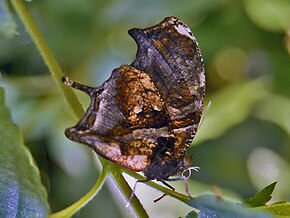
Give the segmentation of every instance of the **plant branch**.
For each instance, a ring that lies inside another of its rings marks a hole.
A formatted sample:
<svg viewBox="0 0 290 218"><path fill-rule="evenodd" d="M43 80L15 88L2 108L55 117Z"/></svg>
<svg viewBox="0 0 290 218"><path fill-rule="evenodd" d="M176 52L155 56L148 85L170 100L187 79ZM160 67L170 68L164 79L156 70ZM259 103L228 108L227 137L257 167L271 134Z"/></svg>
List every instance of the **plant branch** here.
<svg viewBox="0 0 290 218"><path fill-rule="evenodd" d="M150 182L146 182L146 184L152 187L161 191L166 194L175 198L183 202L186 202L190 200L190 197L177 192L170 189L164 186L158 184L152 181L148 181ZM127 174L139 180L145 180L145 178L137 173L132 171L125 168L122 168L122 172L123 171Z"/></svg>
<svg viewBox="0 0 290 218"><path fill-rule="evenodd" d="M51 74L56 84L60 89L64 95L70 107L76 116L80 119L84 113L84 111L76 96L71 89L67 88L62 84L61 79L64 75L61 68L57 62L53 54L49 48L42 35L33 18L27 9L25 5L22 0L10 0L17 13L25 27L26 31L27 31L34 42L43 59L45 63L48 67Z"/></svg>

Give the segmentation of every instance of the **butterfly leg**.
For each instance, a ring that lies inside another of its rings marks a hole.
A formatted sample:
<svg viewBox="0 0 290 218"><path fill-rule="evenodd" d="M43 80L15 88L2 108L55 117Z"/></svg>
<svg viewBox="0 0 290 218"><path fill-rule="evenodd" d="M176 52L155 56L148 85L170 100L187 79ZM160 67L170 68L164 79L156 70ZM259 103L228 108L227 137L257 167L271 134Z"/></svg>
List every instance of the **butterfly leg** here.
<svg viewBox="0 0 290 218"><path fill-rule="evenodd" d="M162 183L173 191L175 191L175 188L169 184L164 181L161 181ZM168 194L164 194L158 198L154 200L155 204L157 202L167 195Z"/></svg>
<svg viewBox="0 0 290 218"><path fill-rule="evenodd" d="M183 180L185 185L185 190L187 194L191 199L192 197L189 192L187 178L186 176L181 176L176 178L167 179L167 181L176 181Z"/></svg>
<svg viewBox="0 0 290 218"><path fill-rule="evenodd" d="M137 186L137 183L141 183L139 182L145 183L151 180L147 179L144 179L146 180L137 180L134 185L131 195L127 203L126 207L127 207L131 204L130 203L135 195L135 191Z"/></svg>

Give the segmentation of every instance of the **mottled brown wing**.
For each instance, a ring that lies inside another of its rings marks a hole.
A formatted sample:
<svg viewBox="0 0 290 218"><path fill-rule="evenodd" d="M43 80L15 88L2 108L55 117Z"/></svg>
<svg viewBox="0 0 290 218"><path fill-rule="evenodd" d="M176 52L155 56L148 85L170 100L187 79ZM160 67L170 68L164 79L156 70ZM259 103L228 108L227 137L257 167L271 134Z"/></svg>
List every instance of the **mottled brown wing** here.
<svg viewBox="0 0 290 218"><path fill-rule="evenodd" d="M138 51L136 59L131 65L138 69L146 72L154 83L164 102L170 121L169 127L176 137L174 155L178 158L184 155L186 150L196 133L202 113L205 90L205 75L203 61L197 42L195 38L189 29L184 23L173 17L167 17L164 21L157 25L146 29L132 29L128 32L135 40L138 46Z"/></svg>
<svg viewBox="0 0 290 218"><path fill-rule="evenodd" d="M72 82L65 83L86 92L91 96L91 103L83 119L75 126L66 130L66 136L72 140L89 145L99 154L106 158L115 162L120 165L136 171L143 171L148 178L153 179L165 180L170 176L176 174L186 167L184 155L187 148L197 130L202 110L205 87L204 69L200 52L195 39L185 24L173 17L169 17L159 24L153 27L145 29L133 29L128 32L136 40L138 47L137 59L130 65L123 65L113 71L111 76L100 88L91 88ZM162 165L162 170L158 171Z"/></svg>
<svg viewBox="0 0 290 218"><path fill-rule="evenodd" d="M138 70L128 65L123 65L113 71L111 77L99 88L93 91L91 104L82 120L75 126L66 130L66 135L72 140L87 144L102 156L115 162L125 167L138 171L144 170L150 163L152 152L157 144L157 139L162 136L169 137L168 126L169 121L167 112L159 93L154 84L146 73Z"/></svg>

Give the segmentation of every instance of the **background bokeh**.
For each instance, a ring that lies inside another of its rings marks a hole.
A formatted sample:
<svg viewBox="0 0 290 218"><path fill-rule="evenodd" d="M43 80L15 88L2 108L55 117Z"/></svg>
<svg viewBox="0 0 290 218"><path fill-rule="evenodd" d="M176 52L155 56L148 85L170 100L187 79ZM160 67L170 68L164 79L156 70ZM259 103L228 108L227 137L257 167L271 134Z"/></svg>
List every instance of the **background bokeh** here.
<svg viewBox="0 0 290 218"><path fill-rule="evenodd" d="M259 190L274 181L278 181L273 200L290 200L290 52L290 0L181 0L158 0L152 1L118 0L41 0L27 3L46 40L66 74L75 80L93 86L97 86L107 79L114 68L133 61L136 53L136 45L127 33L128 29L135 27L144 28L158 23L168 16L176 16L188 25L198 40L205 63L207 80L206 103L211 100L211 105L205 117L202 125L188 153L193 155L193 164L202 168L198 173L194 173L190 181L190 192L196 195L211 192L238 201L252 195ZM50 76L48 70L17 16L9 13L10 5L1 1L0 20L0 84L5 87L7 103L12 113L14 122L22 128L26 144L30 149L41 171L42 180L48 191L50 203L53 211L62 209L76 201L86 193L97 180L99 173L94 154L87 147L72 142L64 137L64 130L77 122ZM106 184L100 193L74 217L124 217L131 214L120 205L116 190ZM154 205L153 200L162 194L140 183L136 193L152 217L171 217L184 216L190 211L181 203L168 197ZM76 93L84 105L88 105L89 99L81 93ZM184 194L184 184L178 182L171 184ZM127 177L130 183L135 182Z"/></svg>

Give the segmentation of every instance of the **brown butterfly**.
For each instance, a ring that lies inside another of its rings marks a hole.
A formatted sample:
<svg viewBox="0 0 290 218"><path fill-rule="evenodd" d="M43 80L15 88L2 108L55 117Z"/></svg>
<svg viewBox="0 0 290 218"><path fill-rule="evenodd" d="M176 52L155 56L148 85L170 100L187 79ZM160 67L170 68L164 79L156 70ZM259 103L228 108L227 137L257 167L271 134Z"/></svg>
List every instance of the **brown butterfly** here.
<svg viewBox="0 0 290 218"><path fill-rule="evenodd" d="M73 141L87 144L98 154L107 159L134 171L142 171L147 179L138 182L145 182L156 179L173 189L166 181L186 180L183 175L174 178L170 176L180 174L191 166L191 157L185 154L196 133L201 117L205 92L205 73L202 56L196 40L186 24L174 17L168 17L160 23L147 29L132 29L128 31L138 45L137 57L131 65L123 65L113 71L109 79L104 82L100 87L89 87L72 81L65 76L63 80L64 84L87 93L91 98L91 102L84 117L73 127L67 129L64 134ZM189 194L186 186L186 192Z"/></svg>

